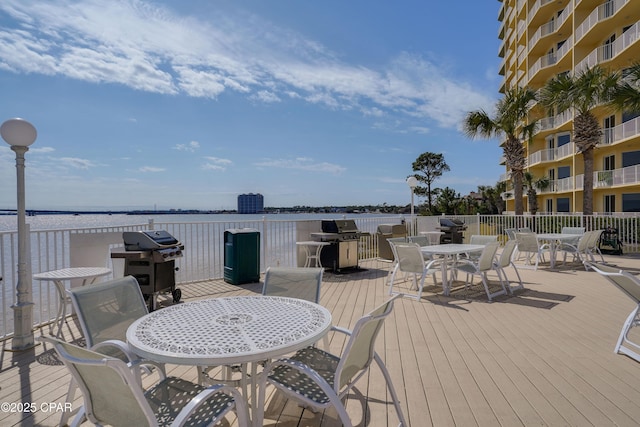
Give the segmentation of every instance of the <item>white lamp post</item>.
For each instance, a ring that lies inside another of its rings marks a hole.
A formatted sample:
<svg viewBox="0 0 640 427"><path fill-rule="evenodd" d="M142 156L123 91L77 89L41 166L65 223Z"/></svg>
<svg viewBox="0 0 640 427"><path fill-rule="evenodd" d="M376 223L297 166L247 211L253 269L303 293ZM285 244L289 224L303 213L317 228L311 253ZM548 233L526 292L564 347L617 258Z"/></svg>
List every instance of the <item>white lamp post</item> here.
<svg viewBox="0 0 640 427"><path fill-rule="evenodd" d="M0 127L0 133L2 137L16 154L17 188L18 251L18 260L17 303L11 307L14 311L14 336L12 342L12 350L24 350L34 346L33 322L32 315L33 311L32 292L31 265L28 230L26 222L25 197L25 181L24 177L25 159L24 155L28 150L30 145L35 141L37 134L35 127L27 121L19 118L6 120Z"/></svg>
<svg viewBox="0 0 640 427"><path fill-rule="evenodd" d="M417 178L414 176L409 176L406 181L408 186L409 186L411 193L411 224L410 231L412 235L415 235L415 229L414 208L414 192L418 182Z"/></svg>

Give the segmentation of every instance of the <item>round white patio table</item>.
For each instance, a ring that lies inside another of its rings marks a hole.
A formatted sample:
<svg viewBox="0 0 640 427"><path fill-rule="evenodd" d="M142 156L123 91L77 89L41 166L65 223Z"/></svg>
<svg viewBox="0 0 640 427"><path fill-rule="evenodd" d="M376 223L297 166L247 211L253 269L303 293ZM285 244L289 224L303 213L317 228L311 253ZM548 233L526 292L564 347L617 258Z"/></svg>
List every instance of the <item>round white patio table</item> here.
<svg viewBox="0 0 640 427"><path fill-rule="evenodd" d="M57 339L60 334L66 315L67 296L64 281L78 279L82 280L82 287L89 283L93 283L99 277L108 275L112 272L111 269L102 267L72 267L49 271L40 273L33 275L33 279L41 281L53 281L58 293L59 299L59 303L56 323L58 326L58 331L55 335ZM52 330L53 324L49 332L53 334Z"/></svg>
<svg viewBox="0 0 640 427"><path fill-rule="evenodd" d="M541 233L536 235L538 242L543 242L549 244L550 259L550 267L551 269L555 268L556 257L557 253L557 248L558 244L564 241L569 240L569 241L573 240L580 235L575 234L561 233Z"/></svg>
<svg viewBox="0 0 640 427"><path fill-rule="evenodd" d="M252 387L252 409L256 406L258 377L256 370L257 362L279 357L316 343L330 330L332 319L330 311L318 304L295 298L268 296L237 296L194 301L175 305L152 312L135 321L127 330L127 341L132 350L139 356L162 363L199 366L243 365L242 389L245 393L249 381ZM246 366L252 362L252 374L247 378Z"/></svg>

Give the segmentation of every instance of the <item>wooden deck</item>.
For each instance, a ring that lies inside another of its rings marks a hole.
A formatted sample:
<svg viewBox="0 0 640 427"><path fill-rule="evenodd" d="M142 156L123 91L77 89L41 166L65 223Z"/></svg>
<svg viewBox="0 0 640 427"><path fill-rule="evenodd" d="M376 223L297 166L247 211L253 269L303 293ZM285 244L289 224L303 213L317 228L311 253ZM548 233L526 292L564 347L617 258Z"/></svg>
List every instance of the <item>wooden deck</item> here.
<svg viewBox="0 0 640 427"><path fill-rule="evenodd" d="M559 266L554 272L545 267L537 271L519 269L527 289L489 304L479 285L467 295L458 287L449 298L442 296L441 289L431 286L420 301L404 298L398 301L379 338L377 349L389 369L409 423L413 426L609 426L637 426L640 422L640 364L625 356L612 353L623 323L634 305L629 299L598 275L580 268ZM48 403L64 402L69 376L51 350L40 344L32 351L16 353L8 351L11 342L4 342L0 362L0 403L35 403L36 413L10 413L3 405L0 417L1 426L54 426L61 415L55 407L48 409ZM390 263L382 261L360 262L365 270L350 274L325 273L321 301L332 313L334 324L351 328L357 319L387 298L386 280ZM379 372L374 365L370 374L348 398L347 408L356 426L396 426L398 422ZM334 412L314 413L304 410L270 389L265 426L338 426ZM185 300L222 296L253 294L261 289L261 284L234 286L219 280L180 286ZM636 273L640 272L640 258L605 256L607 261ZM195 379L194 368L170 367L169 374ZM81 339L72 318L63 333L67 340ZM331 341L331 350L339 352L344 342L336 338ZM511 279L515 278L513 271L507 271ZM73 407L82 404L79 397Z"/></svg>

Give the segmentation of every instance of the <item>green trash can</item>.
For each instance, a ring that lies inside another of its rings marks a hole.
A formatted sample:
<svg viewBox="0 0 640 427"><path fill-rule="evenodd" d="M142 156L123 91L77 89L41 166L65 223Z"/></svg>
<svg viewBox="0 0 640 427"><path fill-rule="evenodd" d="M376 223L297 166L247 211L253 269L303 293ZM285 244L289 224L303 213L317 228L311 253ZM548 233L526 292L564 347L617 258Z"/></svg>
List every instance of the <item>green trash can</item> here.
<svg viewBox="0 0 640 427"><path fill-rule="evenodd" d="M231 284L237 285L245 283L252 283L259 282L260 278L260 235L257 229L243 228L241 229L229 229L224 232L224 281Z"/></svg>

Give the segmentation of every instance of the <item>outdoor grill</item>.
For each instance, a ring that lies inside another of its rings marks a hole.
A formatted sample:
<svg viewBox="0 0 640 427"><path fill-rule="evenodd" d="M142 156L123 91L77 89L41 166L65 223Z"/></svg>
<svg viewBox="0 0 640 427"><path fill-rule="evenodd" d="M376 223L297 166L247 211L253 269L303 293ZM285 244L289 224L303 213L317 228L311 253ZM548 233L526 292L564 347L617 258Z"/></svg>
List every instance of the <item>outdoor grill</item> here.
<svg viewBox="0 0 640 427"><path fill-rule="evenodd" d="M463 243L463 232L468 227L461 220L444 218L439 218L440 226L436 228L443 232L440 239L440 243Z"/></svg>
<svg viewBox="0 0 640 427"><path fill-rule="evenodd" d="M145 298L149 298L149 308L153 311L156 307L156 296L162 292L171 292L174 302L179 302L181 298L181 290L175 288L175 270L175 260L183 256L184 246L168 232L161 230L149 230L145 231L123 232L124 250L116 250L111 253L111 258L125 258L124 275L130 275L135 277Z"/></svg>
<svg viewBox="0 0 640 427"><path fill-rule="evenodd" d="M343 220L322 220L321 223L322 232L311 233L311 237L318 241L330 243L330 245L324 247L321 252L321 265L334 271L339 271L345 268L358 267L358 242L362 234L358 229L354 220Z"/></svg>

